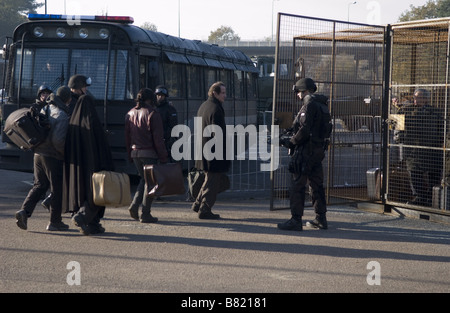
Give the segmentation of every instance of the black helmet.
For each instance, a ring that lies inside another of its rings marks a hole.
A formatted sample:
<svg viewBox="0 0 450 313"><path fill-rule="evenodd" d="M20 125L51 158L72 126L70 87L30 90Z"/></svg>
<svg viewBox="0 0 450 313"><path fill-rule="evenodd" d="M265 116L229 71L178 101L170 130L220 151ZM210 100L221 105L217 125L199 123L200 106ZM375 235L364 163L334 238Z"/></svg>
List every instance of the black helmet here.
<svg viewBox="0 0 450 313"><path fill-rule="evenodd" d="M164 96L169 97L169 95L168 91L166 87L162 85L158 85L155 90L155 93L156 95L161 94L166 95Z"/></svg>
<svg viewBox="0 0 450 313"><path fill-rule="evenodd" d="M45 91L49 92L47 93L52 93L52 91L49 87L45 85L41 85L38 90L37 94L37 98L40 98L40 94Z"/></svg>
<svg viewBox="0 0 450 313"><path fill-rule="evenodd" d="M91 78L89 78L83 75L76 74L69 78L68 87L72 89L80 89L86 86L90 86L91 84Z"/></svg>
<svg viewBox="0 0 450 313"><path fill-rule="evenodd" d="M66 86L62 86L57 89L56 96L58 96L63 102L67 102L70 98L71 100L71 93L70 88L69 88Z"/></svg>
<svg viewBox="0 0 450 313"><path fill-rule="evenodd" d="M310 78L303 78L299 80L298 80L294 86L293 85L293 90L295 93L302 92L306 91L307 90L314 92L317 90L317 87L314 81Z"/></svg>

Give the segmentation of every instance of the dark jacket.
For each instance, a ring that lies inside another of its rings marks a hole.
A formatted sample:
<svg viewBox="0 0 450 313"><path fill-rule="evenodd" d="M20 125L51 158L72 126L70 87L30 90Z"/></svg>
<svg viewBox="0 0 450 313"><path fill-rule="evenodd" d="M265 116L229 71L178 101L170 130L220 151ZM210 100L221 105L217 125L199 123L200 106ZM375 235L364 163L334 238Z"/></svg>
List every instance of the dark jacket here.
<svg viewBox="0 0 450 313"><path fill-rule="evenodd" d="M68 111L69 117L72 114L76 104L77 103L79 98L81 96L75 93L71 92L71 100L68 106Z"/></svg>
<svg viewBox="0 0 450 313"><path fill-rule="evenodd" d="M202 160L196 160L195 164L196 168L206 171L215 172L228 172L231 162L226 159L226 136L225 113L221 103L215 97L211 97L201 105L196 116L201 117L202 125L202 135L205 128L210 125L218 125L222 131L223 136L222 140L223 144L222 155L212 159L208 161L203 153L203 148L208 141L211 140L211 137L202 136ZM211 153L215 153L215 148L214 145L211 149ZM212 136L213 137L218 135L213 133Z"/></svg>
<svg viewBox="0 0 450 313"><path fill-rule="evenodd" d="M294 134L291 139L291 143L297 146L301 146L311 142L323 147L324 139L322 132L323 122L322 105L328 106L327 105L328 98L323 95L315 94L313 95L307 95L303 101L303 105L300 110L293 123Z"/></svg>
<svg viewBox="0 0 450 313"><path fill-rule="evenodd" d="M294 134L290 140L295 147L289 167L289 171L298 175L304 174L311 175L320 164L325 156L324 150L325 146L325 140L323 132L324 118L323 109L329 113L327 105L328 97L321 95L308 95L303 99L303 104L293 123Z"/></svg>
<svg viewBox="0 0 450 313"><path fill-rule="evenodd" d="M412 104L404 107L399 113L401 114L405 114L405 129L402 135L402 143L413 147L404 147L404 154L406 158L422 164L440 164L442 157L442 151L438 150L423 148L426 147L442 147L444 144L444 121L443 114L439 109L429 105L417 106Z"/></svg>
<svg viewBox="0 0 450 313"><path fill-rule="evenodd" d="M166 145L167 148L169 149L171 146L172 139L171 134L172 128L176 126L178 123L177 112L174 106L170 104L167 100L165 100L157 106L157 109L161 116L164 132L164 138Z"/></svg>
<svg viewBox="0 0 450 313"><path fill-rule="evenodd" d="M135 107L128 112L125 118L125 141L129 159L138 157L159 159L162 163L166 163L168 160L168 153L164 143L163 134L163 126L160 113L156 111L153 107L148 106L139 108Z"/></svg>
<svg viewBox="0 0 450 313"><path fill-rule="evenodd" d="M63 206L67 211L76 212L87 202L91 208L97 207L100 210L105 208L96 206L93 202L92 173L104 170L114 170L112 155L108 141L94 105L94 99L88 95L84 95L79 97L78 101L75 106L69 124L65 146L65 157L63 191Z"/></svg>
<svg viewBox="0 0 450 313"><path fill-rule="evenodd" d="M55 158L60 160L64 160L64 155L65 141L69 123L68 108L56 95L52 93L49 98L48 105L43 108L41 112L43 114L48 114L50 126L50 130L44 142L35 148L34 152L43 155Z"/></svg>

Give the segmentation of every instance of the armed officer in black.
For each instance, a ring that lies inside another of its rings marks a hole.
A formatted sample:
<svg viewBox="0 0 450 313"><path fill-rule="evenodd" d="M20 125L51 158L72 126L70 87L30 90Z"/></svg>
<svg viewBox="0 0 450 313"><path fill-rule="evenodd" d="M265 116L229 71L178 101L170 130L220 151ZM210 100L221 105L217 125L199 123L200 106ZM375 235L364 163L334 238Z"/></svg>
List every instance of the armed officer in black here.
<svg viewBox="0 0 450 313"><path fill-rule="evenodd" d="M330 135L332 129L331 118L327 104L328 98L322 95L315 95L314 93L317 89L315 82L310 78L305 78L298 80L294 87L294 91L304 103L295 119L292 128L294 133L292 137L282 140L281 144L289 148L294 151L289 166L289 170L292 174L292 179L290 197L291 219L283 223L278 223L278 229L302 231L302 219L304 208L306 185L308 182L312 190L312 200L316 216L314 220L307 223L307 226L323 229L327 229L325 189L323 184L324 178L322 163L327 145L327 141Z"/></svg>
<svg viewBox="0 0 450 313"><path fill-rule="evenodd" d="M156 106L161 116L163 122L164 134L164 140L166 148L169 154L169 158L172 163L174 161L171 154L171 149L173 144L177 138L171 136L171 132L173 127L175 127L178 123L177 111L175 107L168 101L169 94L167 89L164 85L160 85L155 88L155 93L157 100Z"/></svg>

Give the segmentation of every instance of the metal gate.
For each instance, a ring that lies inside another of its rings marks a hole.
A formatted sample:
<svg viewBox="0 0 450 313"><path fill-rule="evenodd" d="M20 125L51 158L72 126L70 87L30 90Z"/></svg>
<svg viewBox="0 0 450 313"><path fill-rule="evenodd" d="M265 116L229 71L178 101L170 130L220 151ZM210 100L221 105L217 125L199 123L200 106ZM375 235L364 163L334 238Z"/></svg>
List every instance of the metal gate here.
<svg viewBox="0 0 450 313"><path fill-rule="evenodd" d="M390 71L391 86L390 91L388 148L386 202L393 205L449 214L448 190L450 169L448 125L449 111L448 97L449 93L449 32L450 18L439 19L402 23L392 25L392 36L391 40L392 52Z"/></svg>
<svg viewBox="0 0 450 313"><path fill-rule="evenodd" d="M310 77L317 83L318 92L328 96L334 129L331 145L324 161L324 169L328 202L340 200L357 201L368 201L366 173L368 169L381 168L383 156L382 149L382 104L385 97L383 88L385 63L385 27L342 22L280 13L278 17L276 59L276 70L274 86L273 124L279 125L280 131L291 126L294 117L299 110L301 104L292 90L293 84L302 77ZM287 169L289 158L286 148L280 148L280 167L271 173L272 192L271 199L271 209L289 208L289 192L291 175Z"/></svg>

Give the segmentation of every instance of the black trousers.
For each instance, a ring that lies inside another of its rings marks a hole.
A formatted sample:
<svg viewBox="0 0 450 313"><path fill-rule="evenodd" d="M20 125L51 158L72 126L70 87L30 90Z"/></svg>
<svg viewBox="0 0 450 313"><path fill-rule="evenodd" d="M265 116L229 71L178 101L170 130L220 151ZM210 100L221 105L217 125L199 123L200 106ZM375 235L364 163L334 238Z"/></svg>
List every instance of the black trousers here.
<svg viewBox="0 0 450 313"><path fill-rule="evenodd" d="M301 173L296 173L292 174L291 188L290 193L290 204L291 214L294 219L300 220L302 218L304 211L305 195L307 183L311 188L311 193L312 203L316 214L323 214L327 212L326 203L325 191L323 183L324 183L324 178L322 162L324 154L323 150L317 149L316 153L314 153L307 158L303 158L301 162L305 162L305 166L298 166L303 169Z"/></svg>
<svg viewBox="0 0 450 313"><path fill-rule="evenodd" d="M25 210L30 218L37 204L46 193L49 187L52 194L50 205L50 222L55 223L61 222L62 206L62 194L63 172L63 161L50 157L38 154L34 154L34 184L23 203L21 209Z"/></svg>
<svg viewBox="0 0 450 313"><path fill-rule="evenodd" d="M441 166L442 162L441 159L429 157L428 162L422 160L418 161L409 159L407 161L407 166L410 174L411 180L411 184L413 188L414 195L418 197L421 202L420 204L431 206L432 202L432 188L436 186L440 186L442 177L441 170Z"/></svg>

